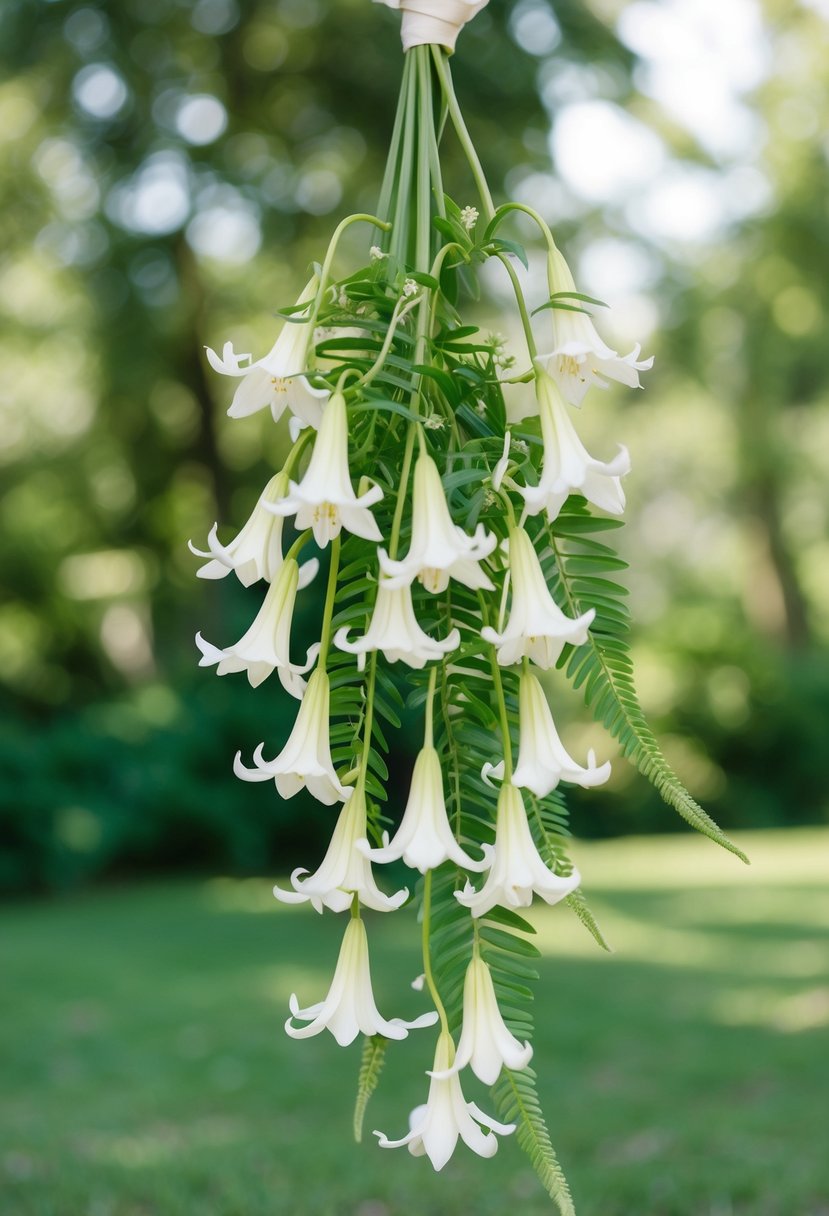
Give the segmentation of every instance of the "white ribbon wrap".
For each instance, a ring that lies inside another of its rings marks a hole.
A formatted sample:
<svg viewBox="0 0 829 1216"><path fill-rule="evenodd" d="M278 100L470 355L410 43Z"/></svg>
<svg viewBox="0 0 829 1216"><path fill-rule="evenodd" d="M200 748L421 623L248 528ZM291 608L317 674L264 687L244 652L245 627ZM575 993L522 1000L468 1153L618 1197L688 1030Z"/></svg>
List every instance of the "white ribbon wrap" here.
<svg viewBox="0 0 829 1216"><path fill-rule="evenodd" d="M402 12L402 25L401 34L404 52L417 45L439 45L452 53L461 28L468 22L487 4L489 0L374 0Z"/></svg>

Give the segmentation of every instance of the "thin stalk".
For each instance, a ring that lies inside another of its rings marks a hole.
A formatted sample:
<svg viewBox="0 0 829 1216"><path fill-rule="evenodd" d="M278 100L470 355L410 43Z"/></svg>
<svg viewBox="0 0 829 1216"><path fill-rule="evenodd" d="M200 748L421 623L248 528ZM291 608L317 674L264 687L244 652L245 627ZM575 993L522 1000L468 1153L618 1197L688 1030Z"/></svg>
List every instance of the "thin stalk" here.
<svg viewBox="0 0 829 1216"><path fill-rule="evenodd" d="M425 709L424 743L424 747L432 748L434 743L433 720L433 703L435 694L437 670L437 665L433 665L430 670Z"/></svg>
<svg viewBox="0 0 829 1216"><path fill-rule="evenodd" d="M398 301L391 316L382 347L370 369L359 380L364 389L377 375L381 371L393 343L397 327L407 314L418 305L419 300L407 301L402 297Z"/></svg>
<svg viewBox="0 0 829 1216"><path fill-rule="evenodd" d="M462 115L454 90L447 54L441 48L433 46L431 50L442 93L450 118L471 170L480 197L487 223L494 217L495 209L491 193L480 161Z"/></svg>
<svg viewBox="0 0 829 1216"><path fill-rule="evenodd" d="M366 213L357 213L344 218L336 228L332 234L320 273L320 279L309 322L312 332L316 323L330 276L331 269L339 241L342 235L350 225L359 222L367 222L385 231L390 229L391 225L377 217Z"/></svg>
<svg viewBox="0 0 829 1216"><path fill-rule="evenodd" d="M498 254L499 259L506 269L511 281L522 325L530 359L534 361L538 352L532 328L531 319L526 304L518 275L515 269L505 254Z"/></svg>
<svg viewBox="0 0 829 1216"><path fill-rule="evenodd" d="M406 101L411 61L407 55L404 61L403 74L389 150L377 208L378 216L385 220L389 220L394 199L394 189L396 181L403 125L406 107Z"/></svg>
<svg viewBox="0 0 829 1216"><path fill-rule="evenodd" d="M325 669L330 643L334 606L339 568L341 538L338 534L331 542L331 554L323 617L323 621L318 662L319 669Z"/></svg>
<svg viewBox="0 0 829 1216"><path fill-rule="evenodd" d="M377 651L372 651L369 658L369 667L366 685L366 703L363 727L363 749L360 764L359 781L364 784L367 773L373 723L374 700L376 681L377 659Z"/></svg>
<svg viewBox="0 0 829 1216"><path fill-rule="evenodd" d="M504 783L508 784L512 780L513 766L511 738L509 728L509 720L500 668L497 661L495 645L488 646L490 668L497 701L504 756ZM486 624L488 620L487 604L483 596L479 591L478 598L481 609L482 621Z"/></svg>
<svg viewBox="0 0 829 1216"><path fill-rule="evenodd" d="M390 252L402 266L406 264L409 242L409 219L413 150L416 121L416 72L415 67L416 61L412 58L412 66L406 79L404 75L405 106L403 139L397 186ZM416 51L408 51L406 57L407 62Z"/></svg>
<svg viewBox="0 0 829 1216"><path fill-rule="evenodd" d="M430 927L432 880L432 871L428 870L425 875L424 880L422 910L422 954L425 980L439 1017L442 1031L448 1034L448 1018L434 979L431 965L430 946Z"/></svg>

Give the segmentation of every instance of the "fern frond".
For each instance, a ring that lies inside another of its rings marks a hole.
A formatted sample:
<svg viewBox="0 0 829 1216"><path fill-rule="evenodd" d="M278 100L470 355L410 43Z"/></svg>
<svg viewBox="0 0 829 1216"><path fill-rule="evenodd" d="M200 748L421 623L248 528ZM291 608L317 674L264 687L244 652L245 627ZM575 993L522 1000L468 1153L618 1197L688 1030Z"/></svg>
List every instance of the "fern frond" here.
<svg viewBox="0 0 829 1216"><path fill-rule="evenodd" d="M369 1101L377 1087L384 1063L388 1040L382 1035L364 1037L363 1047L353 1121L354 1138L357 1143L361 1143L364 1118Z"/></svg>
<svg viewBox="0 0 829 1216"><path fill-rule="evenodd" d="M500 1118L516 1124L516 1139L527 1155L544 1188L557 1205L561 1216L576 1216L570 1189L553 1147L541 1109L536 1086L536 1075L530 1067L519 1072L504 1069L492 1092Z"/></svg>
<svg viewBox="0 0 829 1216"><path fill-rule="evenodd" d="M619 568L619 559L603 544L597 553L594 545L586 546L580 535L584 520L593 520L586 512L576 510L574 515L564 515L552 526L544 526L545 537L556 564L554 580L562 605L574 617L593 607L597 614L585 645L573 650L561 661L576 688L583 688L586 705L620 743L623 753L653 785L664 800L693 827L747 863L749 859L694 799L668 763L640 706L634 682L632 663L624 636L627 614L618 601L626 591L606 576L606 571Z"/></svg>

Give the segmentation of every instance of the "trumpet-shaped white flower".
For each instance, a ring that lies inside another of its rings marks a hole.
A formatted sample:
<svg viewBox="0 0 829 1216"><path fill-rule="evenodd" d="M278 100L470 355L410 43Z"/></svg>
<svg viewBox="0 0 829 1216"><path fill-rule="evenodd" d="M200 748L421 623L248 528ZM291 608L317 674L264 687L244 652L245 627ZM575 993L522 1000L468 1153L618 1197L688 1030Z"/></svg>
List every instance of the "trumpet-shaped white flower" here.
<svg viewBox="0 0 829 1216"><path fill-rule="evenodd" d="M294 891L285 891L275 885L274 896L283 903L296 903L309 901L320 914L324 906L336 912L344 911L350 906L354 894L358 895L361 904L376 911L387 912L399 908L409 895L405 887L389 897L380 891L375 882L370 861L356 846L366 835L366 806L364 789L361 782L353 791L339 815L326 855L316 872L312 874L302 868L295 870L290 879Z"/></svg>
<svg viewBox="0 0 829 1216"><path fill-rule="evenodd" d="M402 820L392 842L384 832L384 848L371 849L367 841L359 841L357 847L374 862L387 863L402 858L406 865L423 873L440 865L448 859L465 869L480 872L487 868L489 846L484 846L485 852L483 860L477 862L467 855L455 838L449 823L445 803L441 770L437 751L431 746L425 746L418 755L414 769L409 796Z"/></svg>
<svg viewBox="0 0 829 1216"><path fill-rule="evenodd" d="M234 418L246 417L269 405L274 421L278 421L286 408L306 425L319 426L323 403L328 398L330 390L313 388L306 376L309 349L313 336L310 319L298 320L294 317L286 321L272 349L264 358L252 363L250 354L236 355L231 342L224 344L221 358L210 348L206 348L207 357L213 369L223 375L242 378L227 414ZM309 305L316 293L317 280L312 278L296 303Z"/></svg>
<svg viewBox="0 0 829 1216"><path fill-rule="evenodd" d="M477 892L468 881L463 891L455 892L456 898L471 911L472 917L481 917L497 905L509 908L529 907L535 892L551 906L566 897L579 885L580 877L577 870L567 877L556 875L545 865L532 838L520 790L512 783L502 785L498 798L494 860L483 887Z"/></svg>
<svg viewBox="0 0 829 1216"><path fill-rule="evenodd" d="M221 579L233 571L244 586L249 586L262 579L272 583L282 564L282 536L284 520L266 509L265 503L272 503L285 496L288 488L288 476L281 472L269 480L251 515L235 538L226 547L217 540L218 525L214 524L208 537L208 551L201 551L188 541L189 549L197 556L209 559L197 572L198 577L205 579ZM308 585L318 570L318 560L313 559L300 567L298 585L300 589Z"/></svg>
<svg viewBox="0 0 829 1216"><path fill-rule="evenodd" d="M389 1140L383 1132L375 1131L380 1146L386 1148L407 1147L413 1156L427 1155L436 1171L440 1171L452 1156L459 1137L479 1156L490 1158L497 1152L498 1140L495 1134L506 1135L515 1131L515 1125L500 1123L480 1110L475 1103L465 1101L457 1071L451 1070L455 1048L451 1037L445 1030L438 1038L427 1103L414 1109L409 1118L410 1132L400 1140Z"/></svg>
<svg viewBox="0 0 829 1216"><path fill-rule="evenodd" d="M579 405L592 384L602 388L608 387L608 380L615 380L631 388L640 387L639 372L652 368L653 357L639 361L640 347L638 343L627 356L620 356L601 340L589 315L582 311L554 308L552 312L553 350L538 357L538 363L556 379L565 398L575 405ZM569 266L557 247L550 256L550 281L556 292L571 293L576 289ZM578 299L571 302L580 307Z"/></svg>
<svg viewBox="0 0 829 1216"><path fill-rule="evenodd" d="M326 404L309 464L300 483L290 482L288 495L280 501L266 504L267 509L282 516L295 514L297 530L312 528L316 543L322 547L339 534L342 527L366 540L381 541L382 536L369 507L384 497L382 489L376 485L359 497L354 493L348 465L348 430L346 404L342 393L334 393Z"/></svg>
<svg viewBox="0 0 829 1216"><path fill-rule="evenodd" d="M199 666L217 666L217 675L222 675L246 670L250 686L257 687L276 669L283 687L293 696L301 698L306 686L302 676L313 664L319 649L319 643L309 648L304 666L290 662L290 632L300 571L295 560L291 558L283 563L276 579L269 587L261 607L251 626L239 641L224 649L219 649L196 634L196 642L202 654Z"/></svg>
<svg viewBox="0 0 829 1216"><path fill-rule="evenodd" d="M243 780L257 782L274 779L277 790L282 798L288 799L305 787L322 803L329 805L348 798L352 791L341 784L334 769L330 751L329 728L330 685L327 673L317 668L310 677L292 732L279 755L271 761L265 761L261 752L265 744L260 743L254 753L254 768L250 769L241 764L241 753L237 753L234 763L234 773Z"/></svg>
<svg viewBox="0 0 829 1216"><path fill-rule="evenodd" d="M534 1054L530 1042L519 1042L505 1024L500 1012L491 975L487 964L478 956L474 956L467 968L464 985L462 1030L452 1068L447 1071L447 1076L469 1065L477 1077L487 1085L494 1084L504 1066L513 1071L524 1069Z"/></svg>
<svg viewBox="0 0 829 1216"><path fill-rule="evenodd" d="M602 784L608 780L611 770L609 761L597 767L594 750L588 751L588 768L582 768L570 756L560 740L551 711L541 685L535 676L528 672L521 675L519 691L519 756L513 779L515 786L528 789L539 798L545 797L563 780L588 788Z"/></svg>
<svg viewBox="0 0 829 1216"><path fill-rule="evenodd" d="M556 604L547 587L542 569L530 538L522 528L515 528L510 532L509 557L512 587L512 597L509 618L501 634L488 625L481 630L481 637L498 647L497 656L499 665L510 666L527 655L540 667L547 669L557 661L565 643L577 646L586 643L588 629L595 616L594 608L574 619L566 616Z"/></svg>
<svg viewBox="0 0 829 1216"><path fill-rule="evenodd" d="M439 659L459 646L460 637L458 629L454 627L444 640L439 641L426 634L416 620L412 602L410 585L391 586L386 579L381 578L372 617L366 634L352 642L348 640L348 627L341 628L335 636L335 645L341 650L359 655L376 650L382 651L389 662L403 661L412 668L421 669L429 661Z"/></svg>
<svg viewBox="0 0 829 1216"><path fill-rule="evenodd" d="M544 448L542 471L538 487L526 487L521 490L529 514L534 515L545 508L550 521L555 519L570 493L578 493L599 508L613 514L622 514L625 504L625 496L620 478L630 472L630 459L626 448L622 446L614 459L605 463L591 457L582 443L568 414L567 406L554 380L542 371L537 380L537 392Z"/></svg>
<svg viewBox="0 0 829 1216"><path fill-rule="evenodd" d="M414 476L412 532L411 543L407 556L401 560L392 560L383 548L379 553L380 567L389 578L388 585L395 587L410 583L417 577L427 590L436 593L446 590L450 577L472 589L493 589L492 582L478 564L494 550L497 538L479 524L473 537L469 536L452 521L438 470L432 458L422 451L416 462Z"/></svg>
<svg viewBox="0 0 829 1216"><path fill-rule="evenodd" d="M328 1028L340 1046L348 1046L360 1034L370 1036L379 1035L398 1040L406 1038L410 1029L433 1025L438 1019L437 1011L428 1012L409 1022L399 1018L385 1020L377 1009L372 990L367 936L362 918L352 918L345 931L333 979L325 1000L304 1009L300 1008L295 994L291 994L289 1004L291 1015L285 1023L285 1031L294 1039L310 1038ZM294 1018L307 1023L299 1028L293 1025Z"/></svg>

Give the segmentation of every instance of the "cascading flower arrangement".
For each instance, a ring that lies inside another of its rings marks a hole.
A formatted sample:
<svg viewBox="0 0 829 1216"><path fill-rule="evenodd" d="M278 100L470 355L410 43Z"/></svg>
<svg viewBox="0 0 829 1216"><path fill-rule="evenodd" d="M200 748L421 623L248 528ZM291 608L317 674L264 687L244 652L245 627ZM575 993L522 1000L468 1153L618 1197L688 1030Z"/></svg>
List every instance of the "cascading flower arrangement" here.
<svg viewBox="0 0 829 1216"><path fill-rule="evenodd" d="M254 687L274 672L298 705L295 724L284 744L266 739L233 769L242 781L274 781L279 797L289 799L305 786L324 807L339 807L328 850L313 872L298 868L275 898L345 915L347 927L326 998L302 1009L293 995L285 1030L296 1039L329 1030L343 1047L365 1036L355 1116L356 1139L389 1042L416 1028L438 1027L426 1103L410 1113L408 1134L392 1139L378 1131L379 1145L426 1155L440 1171L461 1139L481 1157L495 1154L500 1137L514 1132L562 1213L574 1210L541 1113L532 1060L533 927L521 914L537 896L550 905L565 901L603 947L604 942L579 890L580 876L568 858L564 785L599 786L611 771L590 752L583 766L563 748L538 672L569 679L631 760L690 823L726 847L739 852L687 793L664 760L636 700L626 640L628 617L616 572L625 566L606 539L622 522L627 450L602 460L589 454L578 437L572 408L611 379L633 389L653 360L616 353L601 340L592 320L598 302L580 292L546 221L517 202L495 207L454 91L448 62L459 30L487 0L382 0L403 12L404 73L377 215L350 215L337 226L323 261L285 317L274 347L263 358L207 350L211 367L237 381L229 413L238 420L269 407L275 422L288 410L292 448L235 539L223 545L213 527L199 576L213 580L233 571L245 586L266 583L262 604L245 636L221 649L197 636L203 665L215 665L219 675L244 671ZM422 988L434 1007L410 1021L380 1015L372 991L364 909L391 913L411 901L409 889L383 890L382 866L401 861L412 870L422 941ZM461 316L481 265L498 261L513 288L525 346L513 356ZM502 230L516 210L532 218L546 247L549 296L534 327L517 268L527 256ZM391 781L384 758L404 708L422 715L422 742L407 795L385 809ZM295 603L319 569L328 560L321 638L300 663L291 650ZM451 126L467 159L478 205L460 207L442 192L440 144L444 125ZM352 223L370 226L368 262L343 278L335 275L340 237ZM463 1096L465 1069L493 1088L491 1114ZM504 386L522 395L521 424L508 423ZM283 553L285 521L293 524L290 547Z"/></svg>

